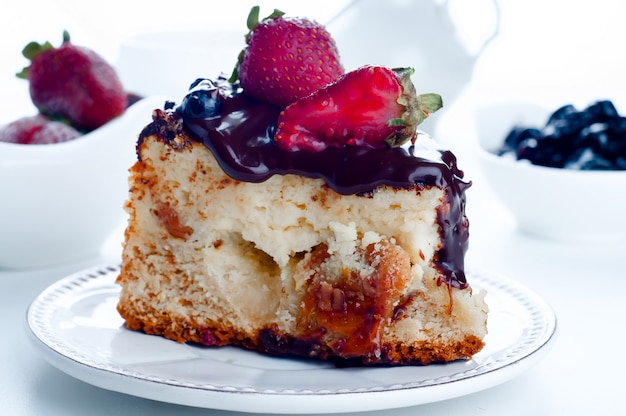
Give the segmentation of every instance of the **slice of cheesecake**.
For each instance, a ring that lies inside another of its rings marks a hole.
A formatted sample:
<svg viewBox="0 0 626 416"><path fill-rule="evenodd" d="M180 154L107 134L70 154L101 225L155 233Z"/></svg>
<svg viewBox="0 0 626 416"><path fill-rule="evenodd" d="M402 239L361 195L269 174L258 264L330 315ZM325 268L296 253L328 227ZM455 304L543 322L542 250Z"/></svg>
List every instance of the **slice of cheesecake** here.
<svg viewBox="0 0 626 416"><path fill-rule="evenodd" d="M439 149L431 139L421 134L414 145L388 149L330 148L318 153L282 151L268 140L279 111L254 101L234 88L224 91L220 116L209 119L189 115L170 103L165 110L155 110L152 123L142 131L137 145L138 160L130 172L130 195L126 208L130 216L125 235L122 270L117 282L122 286L118 309L128 328L176 340L214 346L237 345L271 354L343 360L368 364L425 364L469 358L483 347L488 309L482 293L474 293L465 278L464 259L468 241L468 224L465 215L465 190L469 187L450 152Z"/></svg>

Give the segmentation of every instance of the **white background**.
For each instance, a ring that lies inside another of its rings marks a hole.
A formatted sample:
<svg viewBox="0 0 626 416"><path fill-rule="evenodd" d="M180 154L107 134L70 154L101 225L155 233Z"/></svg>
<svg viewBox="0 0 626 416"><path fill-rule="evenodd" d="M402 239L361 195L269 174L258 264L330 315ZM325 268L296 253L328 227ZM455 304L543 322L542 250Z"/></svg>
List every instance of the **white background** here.
<svg viewBox="0 0 626 416"><path fill-rule="evenodd" d="M626 3L616 0L577 1L573 0L500 0L501 22L499 36L477 61L473 81L437 124L438 137L459 150L459 159L474 181L467 204L472 230L468 264L515 278L543 296L555 308L559 321L559 335L553 350L539 365L509 383L470 396L419 407L379 413L388 416L422 414L445 415L556 415L626 415L623 376L626 372L623 356L626 280L624 263L625 243L586 244L560 243L536 239L519 232L513 219L484 184L465 141L474 140L470 117L472 104L493 97L500 99L531 99L549 107L571 102L581 107L598 98L614 99L619 109L626 98L624 46ZM253 2L167 1L25 1L3 2L0 15L0 123L32 113L25 82L13 77L26 62L20 57L21 48L30 40L59 42L63 28L71 32L74 42L92 47L115 63L119 44L128 35L139 30L183 25L239 25ZM75 380L49 366L27 344L23 320L28 302L54 279L85 264L45 271L18 272L0 271L0 323L4 334L0 349L0 415L140 415L225 415L229 413L172 406L104 391ZM305 14L325 23L344 3L322 0L298 3L278 0L263 8L279 7L293 14ZM465 0L462 8L480 22L487 20L479 1ZM116 259L118 245L104 256L105 260ZM402 36L404 28L395 28L384 36ZM607 219L607 228L612 222L624 219ZM87 265L103 259L92 259Z"/></svg>
<svg viewBox="0 0 626 416"><path fill-rule="evenodd" d="M501 20L500 36L485 53L478 66L475 82L480 88L490 91L506 89L513 94L525 96L540 90L550 93L563 93L553 101L571 99L584 104L598 96L611 97L618 100L626 89L624 74L626 62L622 59L626 29L623 20L626 13L626 5L618 0L529 0L522 2L511 0L500 0ZM132 33L144 30L185 25L200 26L241 26L251 5L258 4L268 13L274 6L295 15L306 15L325 23L349 1L318 0L309 2L231 0L226 2L183 0L173 1L155 0L88 2L75 0L57 1L4 1L0 18L0 92L3 98L0 109L0 122L9 120L28 110L29 102L25 92L25 82L13 78L26 62L21 56L21 49L30 40L60 42L62 30L67 29L76 43L92 47L112 62L116 62L119 43ZM483 0L468 0L452 2L478 22L483 20ZM406 3L410 0L395 0L386 4ZM396 31L388 37L401 36Z"/></svg>

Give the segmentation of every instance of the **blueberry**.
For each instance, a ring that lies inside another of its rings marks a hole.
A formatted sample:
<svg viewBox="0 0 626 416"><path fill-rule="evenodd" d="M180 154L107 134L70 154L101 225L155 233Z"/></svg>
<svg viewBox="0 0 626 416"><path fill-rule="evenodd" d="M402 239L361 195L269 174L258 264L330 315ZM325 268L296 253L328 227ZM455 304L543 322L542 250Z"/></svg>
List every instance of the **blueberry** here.
<svg viewBox="0 0 626 416"><path fill-rule="evenodd" d="M579 137L581 146L579 147L587 147L598 154L602 154L608 145L609 139L608 125L605 123L593 123L582 130Z"/></svg>
<svg viewBox="0 0 626 416"><path fill-rule="evenodd" d="M621 158L626 159L626 118L618 117L609 122L607 131L608 139L603 150L604 154L614 160Z"/></svg>
<svg viewBox="0 0 626 416"><path fill-rule="evenodd" d="M267 137L268 137L273 139L276 133L277 128L276 124L272 123L268 125L266 132Z"/></svg>
<svg viewBox="0 0 626 416"><path fill-rule="evenodd" d="M546 124L547 125L552 125L564 122L567 122L569 116L578 113L577 109L573 105L569 104L561 107L553 112L550 116Z"/></svg>
<svg viewBox="0 0 626 416"><path fill-rule="evenodd" d="M611 170L615 169L614 164L599 155L590 148L583 148L578 150L564 166L566 168L580 170Z"/></svg>
<svg viewBox="0 0 626 416"><path fill-rule="evenodd" d="M552 167L563 167L568 156L574 151L576 144L576 136L567 132L567 134L561 129L554 128L554 126L548 126L541 130L539 135L535 137L536 143L534 146L534 150L528 160L535 164Z"/></svg>
<svg viewBox="0 0 626 416"><path fill-rule="evenodd" d="M209 83L214 85L212 81L210 79L202 78L198 78L189 86L188 90L192 90L197 87L200 83L205 83L208 85Z"/></svg>
<svg viewBox="0 0 626 416"><path fill-rule="evenodd" d="M551 122L547 123L543 130L544 130L544 135L549 135L557 139L562 139L571 140L588 124L587 119L584 113L576 111L563 114L561 118L555 119Z"/></svg>
<svg viewBox="0 0 626 416"><path fill-rule="evenodd" d="M534 164L551 167L562 167L563 161L562 155L557 150L555 141L542 138L528 137L519 144L517 148L516 155L518 159L524 159L529 161Z"/></svg>
<svg viewBox="0 0 626 416"><path fill-rule="evenodd" d="M569 104L561 107L552 113L543 128L539 129L517 126L513 127L505 139L500 154L513 152L518 159L526 159L534 164L552 167L563 167L571 169L591 170L626 169L626 118L620 116L612 102L608 100L601 100L590 105L582 111L578 111L574 106Z"/></svg>
<svg viewBox="0 0 626 416"><path fill-rule="evenodd" d="M198 79L191 85L191 89L182 102L181 107L184 117L195 118L202 118L206 119L214 117L220 114L222 105L220 99L219 88L214 82L208 79Z"/></svg>
<svg viewBox="0 0 626 416"><path fill-rule="evenodd" d="M618 170L626 170L626 157L618 157L614 162L614 168Z"/></svg>
<svg viewBox="0 0 626 416"><path fill-rule="evenodd" d="M599 101L588 106L584 111L589 121L589 124L598 123L602 123L607 122L619 116L618 112L612 102L607 100L602 100L604 101Z"/></svg>
<svg viewBox="0 0 626 416"><path fill-rule="evenodd" d="M518 160L528 160L532 162L536 159L537 150L538 142L535 138L530 138L521 141L518 145L515 150L515 154Z"/></svg>
<svg viewBox="0 0 626 416"><path fill-rule="evenodd" d="M514 126L505 139L504 146L500 149L499 153L501 154L513 151L515 151L523 141L528 139L533 138L537 139L541 137L541 133L538 129L534 128L528 128L521 126Z"/></svg>

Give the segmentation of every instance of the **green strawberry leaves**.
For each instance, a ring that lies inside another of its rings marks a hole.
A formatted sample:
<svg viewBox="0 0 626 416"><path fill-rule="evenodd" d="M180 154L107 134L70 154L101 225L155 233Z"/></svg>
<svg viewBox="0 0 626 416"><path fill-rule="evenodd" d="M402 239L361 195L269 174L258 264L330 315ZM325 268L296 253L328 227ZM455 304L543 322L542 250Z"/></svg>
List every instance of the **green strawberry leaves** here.
<svg viewBox="0 0 626 416"><path fill-rule="evenodd" d="M36 56L45 51L50 50L55 48L51 43L47 41L43 43L39 43L34 41L29 43L23 48L22 53L23 56L31 62ZM30 65L25 67L19 72L15 75L21 79L28 79L28 73ZM62 43L66 43L70 42L70 36L68 31L64 29Z"/></svg>

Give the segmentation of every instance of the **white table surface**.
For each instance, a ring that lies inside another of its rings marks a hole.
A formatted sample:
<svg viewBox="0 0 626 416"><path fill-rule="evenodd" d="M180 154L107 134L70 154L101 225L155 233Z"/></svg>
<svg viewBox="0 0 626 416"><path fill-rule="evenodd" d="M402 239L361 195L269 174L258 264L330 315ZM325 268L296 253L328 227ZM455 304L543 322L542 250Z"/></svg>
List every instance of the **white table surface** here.
<svg viewBox="0 0 626 416"><path fill-rule="evenodd" d="M477 81L448 112L441 115L437 136L457 149L461 165L475 184L468 193L468 213L471 223L470 249L467 258L468 267L504 275L522 283L546 299L557 314L558 334L550 353L538 364L513 380L481 392L436 403L407 408L360 414L373 416L428 415L613 415L626 414L625 388L626 361L620 356L625 342L626 290L626 241L594 244L550 242L525 235L517 229L513 218L500 204L485 183L465 140L472 140L471 124L466 107L474 100L499 88L493 81L490 85L489 68L476 76ZM226 415L239 413L193 408L158 402L103 390L72 378L48 364L30 344L25 323L26 309L35 296L55 280L88 266L118 261L121 237L118 230L99 257L52 269L21 271L0 270L0 325L3 335L0 344L0 414L17 416L34 415L182 415ZM607 91L604 85L595 90L589 85L583 85L574 97L583 100L590 94ZM532 86L523 86L515 91L521 95L533 95ZM5 82L0 84L12 91L21 89ZM548 95L537 83L534 93ZM497 58L486 57L486 63ZM561 89L571 91L565 84Z"/></svg>

